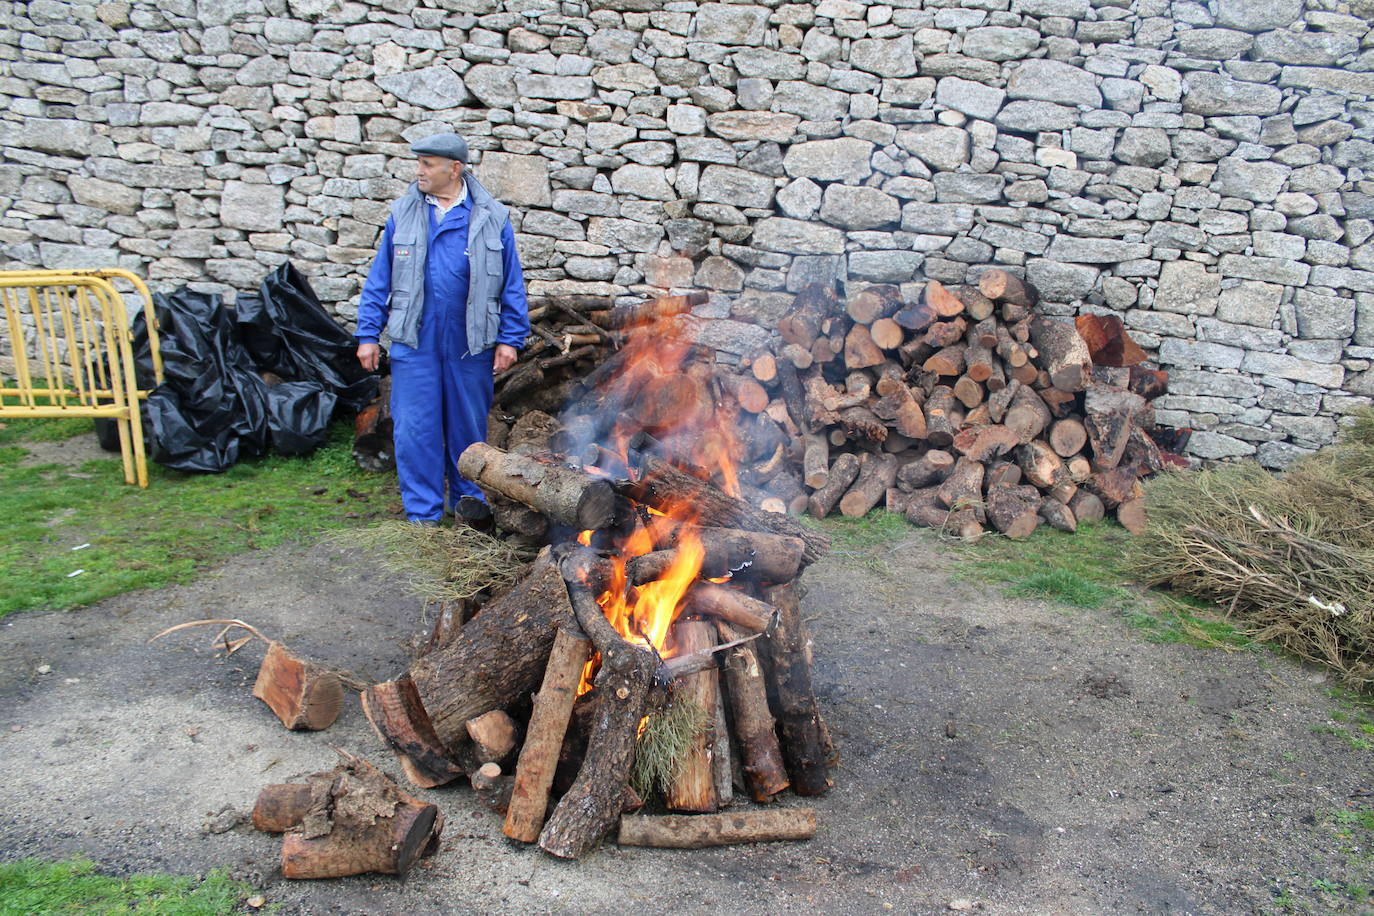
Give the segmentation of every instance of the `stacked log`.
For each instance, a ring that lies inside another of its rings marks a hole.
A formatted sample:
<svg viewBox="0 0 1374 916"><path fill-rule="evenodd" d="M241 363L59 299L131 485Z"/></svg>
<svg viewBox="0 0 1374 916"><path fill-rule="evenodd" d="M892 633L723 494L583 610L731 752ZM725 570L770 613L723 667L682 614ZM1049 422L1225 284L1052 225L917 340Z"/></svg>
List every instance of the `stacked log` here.
<svg viewBox="0 0 1374 916"><path fill-rule="evenodd" d="M789 397L784 384L761 382L781 409L769 414L792 435L784 450L800 468L810 513L821 518L835 511L857 518L877 506L904 513L910 522L971 540L992 529L1012 538L1025 538L1043 523L1072 532L1080 521L1112 515L1133 532L1145 524L1140 481L1172 459L1156 445L1152 399L1165 392L1167 374L1141 366L1146 356L1114 318L1085 315L1074 321L1038 314L1039 293L1032 284L1002 269L989 269L972 285L954 288L929 280L911 302L895 286L875 285L853 290L843 299L834 287L816 284L801 291L778 325L782 343L767 365L774 379L793 377L802 397Z"/></svg>

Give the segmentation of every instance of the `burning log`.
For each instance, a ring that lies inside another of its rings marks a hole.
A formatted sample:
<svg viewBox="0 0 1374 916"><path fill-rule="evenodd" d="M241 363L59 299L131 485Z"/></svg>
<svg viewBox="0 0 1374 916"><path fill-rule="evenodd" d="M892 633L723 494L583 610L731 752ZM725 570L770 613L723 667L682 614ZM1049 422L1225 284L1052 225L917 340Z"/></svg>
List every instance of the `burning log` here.
<svg viewBox="0 0 1374 916"><path fill-rule="evenodd" d="M689 606L692 611L718 618L753 633L764 632L777 615L777 610L769 604L735 589L709 582L695 582L689 592Z"/></svg>
<svg viewBox="0 0 1374 916"><path fill-rule="evenodd" d="M484 488L492 490L538 510L556 521L580 530L610 527L616 521L614 492L609 481L591 476L585 472L563 466L542 463L477 442L465 449L458 461L460 474Z"/></svg>
<svg viewBox="0 0 1374 916"><path fill-rule="evenodd" d="M630 645L615 632L585 583L587 567L596 561L595 555L586 550L569 551L561 563L568 596L581 629L590 637L601 657L601 667L594 682L600 698L585 757L576 777L539 834L539 846L549 853L562 858L577 858L595 846L615 824L621 810L636 749L635 741L655 668L654 657L646 649Z"/></svg>
<svg viewBox="0 0 1374 916"><path fill-rule="evenodd" d="M772 685L777 698L781 749L794 791L803 796L823 795L831 786L825 729L812 690L810 640L800 613L800 604L795 585L787 584L765 590L765 600L778 610L778 619L772 631L764 640L764 649L768 657Z"/></svg>
<svg viewBox="0 0 1374 916"><path fill-rule="evenodd" d="M649 324L660 319L668 318L691 311L692 307L706 303L710 296L704 290L683 295L660 298L633 305L614 308L607 311L595 312L588 316L591 322L603 328L614 329L621 329L633 326Z"/></svg>
<svg viewBox="0 0 1374 916"><path fill-rule="evenodd" d="M528 843L536 842L543 826L550 790L581 677L590 652L590 644L580 631L565 625L558 630L550 653L541 688L535 699L527 729L526 740L520 752L503 830L507 836Z"/></svg>
<svg viewBox="0 0 1374 916"><path fill-rule="evenodd" d="M622 491L639 502L662 511L670 511L673 506L690 505L696 511L701 524L765 532L801 538L805 544L803 558L808 564L820 558L831 545L828 535L802 525L790 516L762 511L722 492L710 484L684 473L665 461L646 454L641 456L638 463L639 479L621 486Z"/></svg>
<svg viewBox="0 0 1374 916"><path fill-rule="evenodd" d="M789 582L799 574L805 545L802 539L767 533L726 528L708 528L684 525L661 515L652 519L650 525L655 544L664 548L628 560L626 570L631 583L637 585L660 579L678 557L675 547L687 532L701 543L703 551L700 576L704 578L730 577L748 581Z"/></svg>
<svg viewBox="0 0 1374 916"><path fill-rule="evenodd" d="M808 840L814 836L816 825L816 811L808 808L791 808L704 815L633 816L621 818L618 843L623 846L696 849L741 843Z"/></svg>

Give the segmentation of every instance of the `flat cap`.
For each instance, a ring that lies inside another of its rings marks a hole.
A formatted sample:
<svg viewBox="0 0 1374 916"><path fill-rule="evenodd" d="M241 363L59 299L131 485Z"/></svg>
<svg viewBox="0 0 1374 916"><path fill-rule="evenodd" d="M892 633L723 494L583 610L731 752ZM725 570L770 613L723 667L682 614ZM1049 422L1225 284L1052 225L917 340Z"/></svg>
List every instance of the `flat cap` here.
<svg viewBox="0 0 1374 916"><path fill-rule="evenodd" d="M468 162L468 147L464 138L456 133L441 133L415 141L411 145L411 149L414 154L443 157L464 163Z"/></svg>

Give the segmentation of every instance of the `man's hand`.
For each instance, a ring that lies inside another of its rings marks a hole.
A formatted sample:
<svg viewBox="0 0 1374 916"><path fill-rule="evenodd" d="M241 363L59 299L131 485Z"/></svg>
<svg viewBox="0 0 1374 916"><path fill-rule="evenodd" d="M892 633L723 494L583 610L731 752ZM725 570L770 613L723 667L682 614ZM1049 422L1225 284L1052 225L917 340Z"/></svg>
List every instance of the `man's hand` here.
<svg viewBox="0 0 1374 916"><path fill-rule="evenodd" d="M362 367L369 372L375 372L378 368L380 352L380 346L376 343L360 343L357 349L357 357Z"/></svg>
<svg viewBox="0 0 1374 916"><path fill-rule="evenodd" d="M493 364L494 373L500 373L510 368L515 363L517 356L517 350L512 346L504 344L498 344L495 348Z"/></svg>

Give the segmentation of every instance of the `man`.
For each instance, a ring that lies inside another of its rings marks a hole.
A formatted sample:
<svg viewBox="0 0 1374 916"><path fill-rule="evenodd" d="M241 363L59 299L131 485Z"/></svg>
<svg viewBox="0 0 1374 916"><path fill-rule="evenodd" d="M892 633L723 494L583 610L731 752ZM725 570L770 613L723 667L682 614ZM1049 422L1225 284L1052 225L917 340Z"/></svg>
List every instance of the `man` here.
<svg viewBox="0 0 1374 916"><path fill-rule="evenodd" d="M394 203L360 299L357 333L357 357L364 368L375 372L380 357L379 338L384 327L391 339L392 409L397 467L405 513L412 522L437 525L445 510L445 482L449 507L472 523L490 519L481 489L458 474L457 461L465 447L486 437L486 419L493 400L493 375L511 367L530 330L522 271L507 210L467 171L468 147L462 136L446 132L416 142L410 147L418 157L415 183Z"/></svg>

